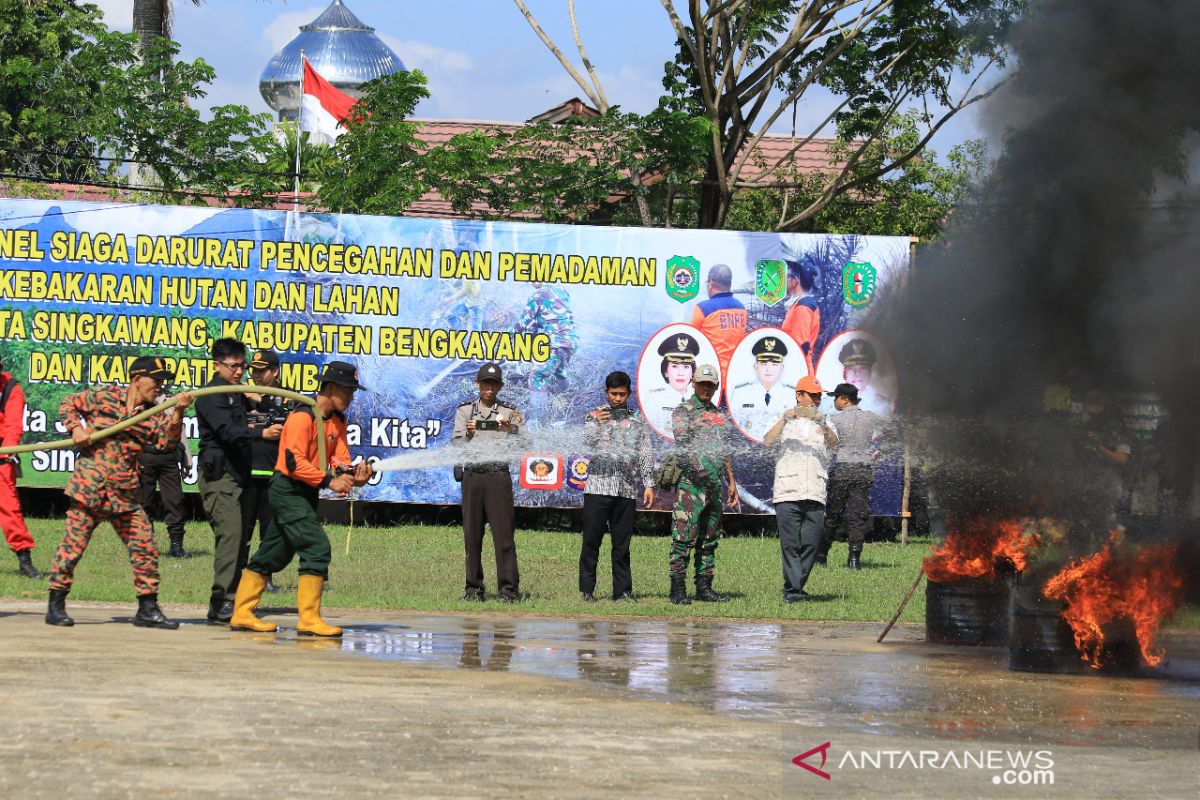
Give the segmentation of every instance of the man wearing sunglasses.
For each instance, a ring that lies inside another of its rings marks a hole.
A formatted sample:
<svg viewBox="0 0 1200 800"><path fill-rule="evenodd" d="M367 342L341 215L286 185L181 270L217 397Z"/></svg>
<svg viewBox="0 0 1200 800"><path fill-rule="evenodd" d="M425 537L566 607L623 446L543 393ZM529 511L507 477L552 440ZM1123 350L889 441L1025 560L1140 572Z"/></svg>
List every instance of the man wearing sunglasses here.
<svg viewBox="0 0 1200 800"><path fill-rule="evenodd" d="M204 509L214 534L214 576L207 617L210 623L225 624L232 616L239 578L249 558L249 534L245 522L255 511L249 507L250 493L246 491L251 479L252 443L261 440L274 441L279 439L283 425L276 424L263 428L249 427L247 414L255 406L244 394L216 394L199 397L195 402L200 438L199 467L199 487ZM213 343L212 352L214 376L206 386L241 385L247 370L247 349L241 342L230 338L220 338Z"/></svg>

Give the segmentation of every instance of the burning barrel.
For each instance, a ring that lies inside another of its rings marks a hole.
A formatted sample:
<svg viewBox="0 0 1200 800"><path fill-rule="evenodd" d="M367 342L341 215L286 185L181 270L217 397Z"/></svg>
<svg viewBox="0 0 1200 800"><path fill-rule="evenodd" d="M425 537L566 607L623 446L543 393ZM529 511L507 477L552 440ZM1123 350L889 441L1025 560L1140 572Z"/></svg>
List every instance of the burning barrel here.
<svg viewBox="0 0 1200 800"><path fill-rule="evenodd" d="M1131 624L1124 620L1111 621L1103 626L1103 644L1095 655L1094 665L1082 656L1073 630L1064 618L1065 601L1046 599L1043 592L1046 582L1053 572L1053 567L1017 575L1012 588L1012 608L1009 647L1009 670L1017 671L1070 674L1090 674L1098 672L1131 674L1139 671L1140 663L1137 641Z"/></svg>
<svg viewBox="0 0 1200 800"><path fill-rule="evenodd" d="M946 582L929 580L926 585L926 640L932 643L962 645L1000 646L1008 642L1009 630L1010 582L1007 576L997 575L993 577L967 578Z"/></svg>

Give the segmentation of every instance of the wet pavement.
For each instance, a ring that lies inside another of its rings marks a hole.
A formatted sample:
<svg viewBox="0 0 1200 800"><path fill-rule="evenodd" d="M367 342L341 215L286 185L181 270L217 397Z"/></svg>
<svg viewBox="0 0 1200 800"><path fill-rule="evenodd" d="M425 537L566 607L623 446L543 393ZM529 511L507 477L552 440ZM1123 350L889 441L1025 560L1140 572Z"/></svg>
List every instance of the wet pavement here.
<svg viewBox="0 0 1200 800"><path fill-rule="evenodd" d="M921 626L900 626L878 645L880 625L433 614L334 609L325 618L347 628L342 641L296 638L294 609L264 609L264 617L284 626L277 635L240 633L204 623L202 608L167 608L183 625L179 631L149 631L129 626L132 605L73 603L74 629L43 625L43 603L0 600L0 720L0 796L326 797L353 796L689 797L981 797L1200 798L1200 631L1170 631L1161 638L1170 662L1148 677L1053 675L1008 671L1004 649L926 645ZM1032 758L1050 765L1047 769L1004 769Z"/></svg>
<svg viewBox="0 0 1200 800"><path fill-rule="evenodd" d="M395 623L353 624L353 612L344 612L349 626L336 650L348 655L434 668L504 672L580 682L637 699L689 704L710 712L758 721L826 726L858 733L900 736L922 729L959 738L1020 743L1162 747L1195 746L1200 716L1200 632L1167 634L1168 663L1142 677L1034 674L1007 670L1007 649L934 645L923 642L923 626L895 627L883 644L875 643L882 624L818 624L652 620L412 616ZM279 646L291 646L295 633L284 628L274 639Z"/></svg>

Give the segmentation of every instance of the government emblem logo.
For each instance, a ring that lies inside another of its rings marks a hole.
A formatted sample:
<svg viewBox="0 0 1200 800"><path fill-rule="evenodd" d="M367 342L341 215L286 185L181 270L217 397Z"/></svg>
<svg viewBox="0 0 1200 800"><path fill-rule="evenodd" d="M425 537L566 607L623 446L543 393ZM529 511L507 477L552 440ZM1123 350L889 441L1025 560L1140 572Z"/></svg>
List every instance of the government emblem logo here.
<svg viewBox="0 0 1200 800"><path fill-rule="evenodd" d="M842 281L843 295L846 303L855 308L866 306L871 302L875 294L877 282L877 271L869 262L848 262L843 270Z"/></svg>
<svg viewBox="0 0 1200 800"><path fill-rule="evenodd" d="M676 301L683 303L693 299L698 295L699 287L700 262L695 258L690 256L680 256L676 255L668 259L666 269L667 273L666 288L667 294Z"/></svg>
<svg viewBox="0 0 1200 800"><path fill-rule="evenodd" d="M757 263L755 273L755 292L758 299L768 306L774 306L785 297L787 284L787 268L784 261L775 259L763 259Z"/></svg>

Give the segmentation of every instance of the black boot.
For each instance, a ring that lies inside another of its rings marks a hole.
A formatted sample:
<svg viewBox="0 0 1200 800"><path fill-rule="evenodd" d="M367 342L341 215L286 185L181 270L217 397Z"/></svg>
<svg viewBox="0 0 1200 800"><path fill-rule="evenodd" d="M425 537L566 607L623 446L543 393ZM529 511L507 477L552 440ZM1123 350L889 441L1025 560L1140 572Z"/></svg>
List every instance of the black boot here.
<svg viewBox="0 0 1200 800"><path fill-rule="evenodd" d="M34 566L31 559L31 552L27 549L16 553L19 564L19 573L25 577L32 579L38 579L43 576L38 572Z"/></svg>
<svg viewBox="0 0 1200 800"><path fill-rule="evenodd" d="M174 622L165 617L157 603L157 593L138 596L138 610L133 620L134 626L168 629L176 629L180 626L178 622Z"/></svg>
<svg viewBox="0 0 1200 800"><path fill-rule="evenodd" d="M847 567L852 570L861 570L861 565L860 560L863 544L851 544L849 547L849 554L847 563Z"/></svg>
<svg viewBox="0 0 1200 800"><path fill-rule="evenodd" d="M212 598L210 602L207 619L210 624L228 624L234 613L234 603L232 599L218 599Z"/></svg>
<svg viewBox="0 0 1200 800"><path fill-rule="evenodd" d="M74 621L66 614L65 601L69 591L65 589L56 590L52 589L49 593L48 611L45 617L45 624L68 627L74 625Z"/></svg>
<svg viewBox="0 0 1200 800"><path fill-rule="evenodd" d="M264 590L267 593L275 594L283 591L282 589L273 583L272 576L268 576Z"/></svg>
<svg viewBox="0 0 1200 800"><path fill-rule="evenodd" d="M167 557L184 559L189 558L189 555L183 546L184 533L169 533L170 545L167 555Z"/></svg>
<svg viewBox="0 0 1200 800"><path fill-rule="evenodd" d="M670 578L671 582L670 596L670 600L673 604L684 605L690 605L691 601L688 596L686 590L686 576L672 574Z"/></svg>
<svg viewBox="0 0 1200 800"><path fill-rule="evenodd" d="M696 576L696 600L704 602L725 602L729 600L729 597L716 593L712 588L712 576Z"/></svg>

